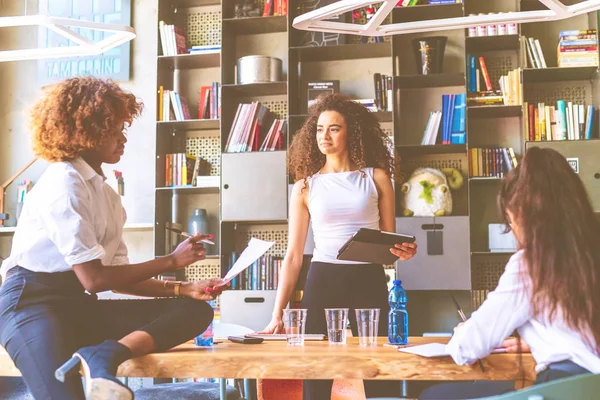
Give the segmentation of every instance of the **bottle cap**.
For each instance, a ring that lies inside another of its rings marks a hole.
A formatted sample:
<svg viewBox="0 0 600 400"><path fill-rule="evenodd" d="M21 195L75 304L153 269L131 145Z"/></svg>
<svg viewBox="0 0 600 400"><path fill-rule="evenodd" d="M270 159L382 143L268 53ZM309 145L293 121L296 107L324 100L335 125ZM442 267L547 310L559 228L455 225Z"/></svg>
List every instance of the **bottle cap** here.
<svg viewBox="0 0 600 400"><path fill-rule="evenodd" d="M401 285L402 281L400 280L394 280L393 283L395 285Z"/></svg>

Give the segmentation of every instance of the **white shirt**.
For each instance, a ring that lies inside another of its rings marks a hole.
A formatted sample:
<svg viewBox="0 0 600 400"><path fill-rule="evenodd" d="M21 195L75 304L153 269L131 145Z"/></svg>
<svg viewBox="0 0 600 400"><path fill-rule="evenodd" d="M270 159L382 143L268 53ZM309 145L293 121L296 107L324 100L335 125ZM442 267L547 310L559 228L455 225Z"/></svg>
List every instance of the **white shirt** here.
<svg viewBox="0 0 600 400"><path fill-rule="evenodd" d="M312 261L331 263L354 264L366 264L364 263L336 259L339 249L361 228L379 229L380 217L378 203L378 194L373 177L374 168L364 168L365 177L360 170L353 171L321 174L317 173L309 179L308 205L315 244Z"/></svg>
<svg viewBox="0 0 600 400"><path fill-rule="evenodd" d="M120 197L81 157L72 161L52 163L46 170L25 198L23 207L13 240L11 254L2 264L0 271L4 282L7 270L17 265L35 272L58 272L72 269L72 265L98 259L105 265L128 264L127 247L121 239L126 216Z"/></svg>
<svg viewBox="0 0 600 400"><path fill-rule="evenodd" d="M600 373L600 358L584 341L581 335L568 327L559 313L552 321L532 315L530 281L526 275L524 253L521 249L510 258L496 289L490 293L487 299L455 333L446 349L458 365L470 364L490 354L493 349L501 345L502 341L517 329L523 340L530 346L532 355L536 362L536 371L538 372L546 368L550 363L566 360L570 360L593 373Z"/></svg>

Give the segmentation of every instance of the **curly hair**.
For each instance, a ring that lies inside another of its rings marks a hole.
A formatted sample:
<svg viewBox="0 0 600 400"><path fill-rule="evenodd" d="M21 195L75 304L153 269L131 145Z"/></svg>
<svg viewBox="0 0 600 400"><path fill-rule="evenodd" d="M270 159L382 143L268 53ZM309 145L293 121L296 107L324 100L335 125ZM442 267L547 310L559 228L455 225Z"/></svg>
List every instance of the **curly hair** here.
<svg viewBox="0 0 600 400"><path fill-rule="evenodd" d="M134 118L139 116L143 107L143 103L136 100L134 95L123 90L113 80L104 80L93 77L76 77L61 82L48 88L44 97L37 102L32 108L30 126L33 138L33 151L40 157L51 162L71 160L81 155L84 151L98 148L105 140L114 135L116 131L121 132L122 127L117 126L124 121L127 126L131 125Z"/></svg>
<svg viewBox="0 0 600 400"><path fill-rule="evenodd" d="M347 126L349 155L351 160L361 172L364 168L373 167L384 169L392 177L396 176L396 163L395 156L390 151L390 140L381 128L376 116L361 104L339 93L319 97L318 101L309 109L309 114L303 125L296 133L290 146L288 160L288 170L295 180L303 179L306 185L307 178L315 174L324 166L326 157L319 149L316 138L317 122L320 114L326 111L335 111L343 116Z"/></svg>

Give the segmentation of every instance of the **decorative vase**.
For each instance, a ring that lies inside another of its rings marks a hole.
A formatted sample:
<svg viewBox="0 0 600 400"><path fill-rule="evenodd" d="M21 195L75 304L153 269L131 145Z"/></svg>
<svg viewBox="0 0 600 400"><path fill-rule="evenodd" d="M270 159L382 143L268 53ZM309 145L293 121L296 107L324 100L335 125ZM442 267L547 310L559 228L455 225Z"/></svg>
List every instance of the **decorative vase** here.
<svg viewBox="0 0 600 400"><path fill-rule="evenodd" d="M208 220L207 215L206 209L201 209L197 208L199 209L194 209L193 213L188 222L188 233L194 235L198 233L209 234ZM212 245L204 244L204 247L207 249L206 253L209 254L209 249Z"/></svg>
<svg viewBox="0 0 600 400"><path fill-rule="evenodd" d="M447 37L443 36L433 36L413 39L412 43L415 54L417 69L421 75L425 75L437 73L441 73L443 68L443 60Z"/></svg>

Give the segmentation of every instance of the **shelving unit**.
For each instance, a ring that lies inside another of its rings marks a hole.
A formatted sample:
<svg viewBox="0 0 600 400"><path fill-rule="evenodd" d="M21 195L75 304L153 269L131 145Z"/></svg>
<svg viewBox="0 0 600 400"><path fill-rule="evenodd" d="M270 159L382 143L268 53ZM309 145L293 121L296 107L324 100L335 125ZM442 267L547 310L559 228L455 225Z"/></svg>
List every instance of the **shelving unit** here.
<svg viewBox="0 0 600 400"><path fill-rule="evenodd" d="M454 211L451 216L431 218L402 217L400 184L396 184L397 204L397 231L417 233L421 251L416 259L398 264L397 272L409 291L422 290L428 293L451 290L466 291L492 290L510 253L489 252L487 240L488 223L498 223L495 198L501 179L469 176L469 149L486 147L513 147L519 159L527 147L541 143L527 143L523 130L525 112L522 105L467 106L467 143L460 145L420 145L429 112L441 109L441 95L466 93L466 54L484 55L496 88L498 76L521 67L524 101L553 103L560 97L589 104L599 104L598 67L556 68L555 48L560 30L597 28L597 13L566 20L522 25L517 35L468 37L467 29L386 37L382 43L370 38L362 44L356 36L342 35L341 44L316 47L301 45L307 32L292 29L292 20L299 14L300 4L292 1L288 6L289 16L234 18L235 0L159 0L159 19L185 25L185 16L191 14L205 25L219 13L221 53L203 55L157 56L158 82L166 87L177 83L188 91L194 104L198 87L217 78L222 83L221 120L196 120L157 123L156 255L164 253L163 223L178 218L183 225L192 209L202 204L213 216L213 234L219 235L218 260L221 275L227 271L230 251L240 251L251 236L277 241L277 246L270 254L284 256L287 243L287 211L288 185L285 164L289 142L307 116L307 82L339 79L341 92L355 98L374 98L373 73L393 76L393 112L376 112L384 130L388 132L401 159L401 169L406 179L416 167L455 167L463 173L464 186L453 194ZM288 122L288 136L280 152L223 153L238 105L259 100ZM164 188L160 181L164 153L184 149L190 137L203 138L202 151L211 154L216 165L211 174L220 176L219 188ZM538 0L488 1L465 0L460 4L422 5L395 8L391 16L392 23L459 17L475 13L505 12L540 8ZM240 57L257 54L277 57L283 60L282 82L239 85L236 78L236 63ZM424 36L448 36L442 74L422 75L418 72L411 39ZM549 69L527 69L521 36L534 37L540 39ZM437 230L443 231L444 256L428 255L428 235ZM189 74L190 80L175 79L175 74ZM174 214L172 210L177 203L181 209ZM551 143L559 148L568 144Z"/></svg>

